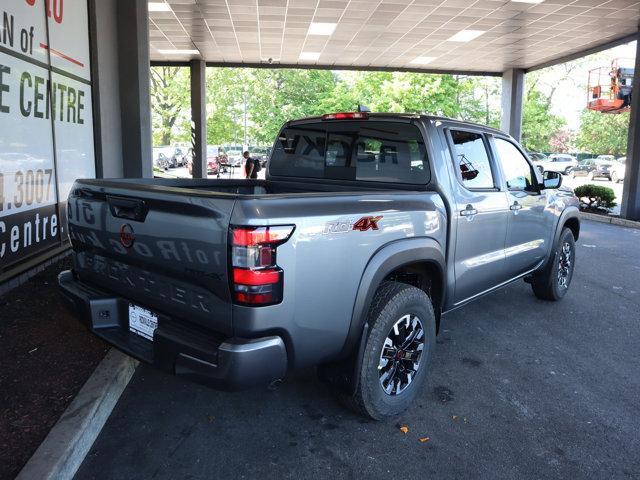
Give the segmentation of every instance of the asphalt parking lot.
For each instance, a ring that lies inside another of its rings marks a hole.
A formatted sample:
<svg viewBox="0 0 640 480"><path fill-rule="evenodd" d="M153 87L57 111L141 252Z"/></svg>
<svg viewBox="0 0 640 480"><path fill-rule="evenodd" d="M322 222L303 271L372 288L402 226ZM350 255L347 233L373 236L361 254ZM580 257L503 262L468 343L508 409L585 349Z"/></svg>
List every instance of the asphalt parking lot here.
<svg viewBox="0 0 640 480"><path fill-rule="evenodd" d="M278 389L233 393L219 392L140 366L75 478L79 479L272 478L477 478L503 479L546 478L640 478L640 348L640 231L585 221L577 252L577 267L570 292L560 304L538 301L522 281L448 315L438 341L434 364L425 387L415 406L399 418L383 422L369 421L345 411L316 379L313 370L296 373ZM406 425L409 431L403 434L397 426Z"/></svg>

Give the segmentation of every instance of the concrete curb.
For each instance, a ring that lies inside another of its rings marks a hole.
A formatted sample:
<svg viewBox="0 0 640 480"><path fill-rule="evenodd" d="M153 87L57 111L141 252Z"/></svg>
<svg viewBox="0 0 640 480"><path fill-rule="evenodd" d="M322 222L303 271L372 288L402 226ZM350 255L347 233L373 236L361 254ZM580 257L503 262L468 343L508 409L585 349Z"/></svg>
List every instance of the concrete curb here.
<svg viewBox="0 0 640 480"><path fill-rule="evenodd" d="M581 219L589 220L621 226L629 228L633 228L640 229L640 222L624 219L617 217L601 215L585 212L580 212Z"/></svg>
<svg viewBox="0 0 640 480"><path fill-rule="evenodd" d="M49 479L61 480L72 479L83 461L132 376L139 362L112 348L107 354L47 436L43 442L18 475L15 480Z"/></svg>

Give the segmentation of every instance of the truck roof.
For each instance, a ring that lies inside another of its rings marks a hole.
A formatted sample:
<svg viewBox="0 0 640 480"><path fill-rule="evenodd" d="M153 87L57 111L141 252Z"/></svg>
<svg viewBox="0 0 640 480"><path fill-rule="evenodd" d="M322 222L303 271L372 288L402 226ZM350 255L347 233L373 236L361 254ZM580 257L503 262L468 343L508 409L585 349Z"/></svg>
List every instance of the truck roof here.
<svg viewBox="0 0 640 480"><path fill-rule="evenodd" d="M417 119L431 121L444 121L462 126L480 128L494 133L498 133L504 135L509 135L498 129L485 125L473 122L460 120L442 116L414 113L394 113L372 112L366 112L368 117L380 119L388 118L397 119ZM323 115L317 115L287 121L285 125L290 125L303 122L318 121L323 120Z"/></svg>

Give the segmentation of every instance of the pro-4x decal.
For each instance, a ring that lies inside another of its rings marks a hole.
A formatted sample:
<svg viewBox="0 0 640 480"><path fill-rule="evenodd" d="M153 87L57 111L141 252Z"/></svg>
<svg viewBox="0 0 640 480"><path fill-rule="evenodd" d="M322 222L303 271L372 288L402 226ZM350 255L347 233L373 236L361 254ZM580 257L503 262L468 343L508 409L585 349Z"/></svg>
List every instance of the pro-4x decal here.
<svg viewBox="0 0 640 480"><path fill-rule="evenodd" d="M344 217L326 223L322 232L324 234L346 233L354 230L357 231L379 230L378 222L384 217L380 215L381 216L368 216L362 217L356 221L352 218Z"/></svg>
<svg viewBox="0 0 640 480"><path fill-rule="evenodd" d="M368 217L363 217L353 224L353 230L363 231L372 230L378 230L378 223L384 216L366 216Z"/></svg>

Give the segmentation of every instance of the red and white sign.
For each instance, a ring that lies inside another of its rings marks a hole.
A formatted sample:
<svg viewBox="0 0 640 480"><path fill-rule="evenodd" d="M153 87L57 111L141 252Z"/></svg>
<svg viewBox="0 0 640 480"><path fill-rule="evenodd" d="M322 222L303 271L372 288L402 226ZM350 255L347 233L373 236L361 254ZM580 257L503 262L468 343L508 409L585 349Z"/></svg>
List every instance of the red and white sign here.
<svg viewBox="0 0 640 480"><path fill-rule="evenodd" d="M49 248L57 246L66 235L64 203L75 178L93 178L95 171L87 0L1 0L0 5L0 239L0 275L22 260Z"/></svg>

